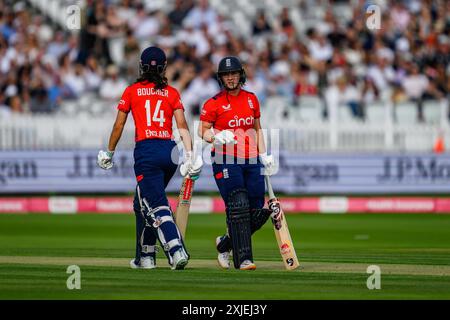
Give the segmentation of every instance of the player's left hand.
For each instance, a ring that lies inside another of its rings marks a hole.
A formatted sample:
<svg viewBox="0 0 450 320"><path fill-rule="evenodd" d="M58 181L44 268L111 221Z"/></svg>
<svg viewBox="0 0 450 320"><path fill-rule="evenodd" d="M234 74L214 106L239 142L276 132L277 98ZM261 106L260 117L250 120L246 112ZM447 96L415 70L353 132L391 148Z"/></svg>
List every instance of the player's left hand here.
<svg viewBox="0 0 450 320"><path fill-rule="evenodd" d="M265 168L265 174L269 176L273 175L275 172L275 163L273 155L267 155L267 152L259 154L260 159Z"/></svg>
<svg viewBox="0 0 450 320"><path fill-rule="evenodd" d="M103 169L108 170L112 168L114 164L112 161L113 155L114 155L114 151L106 151L100 150L98 154L97 160L97 164Z"/></svg>
<svg viewBox="0 0 450 320"><path fill-rule="evenodd" d="M188 175L189 175L191 179L196 180L199 178L202 169L203 163L203 161L201 156L197 156L192 162L192 164L188 171Z"/></svg>
<svg viewBox="0 0 450 320"><path fill-rule="evenodd" d="M187 175L189 170L192 166L192 151L188 151L184 153L184 157L183 162L180 167L180 174L184 177Z"/></svg>
<svg viewBox="0 0 450 320"><path fill-rule="evenodd" d="M202 156L198 156L194 159L191 151L189 151L185 153L185 154L183 162L180 167L180 172L183 177L189 176L192 180L197 180L200 174L203 165L203 161L201 157Z"/></svg>

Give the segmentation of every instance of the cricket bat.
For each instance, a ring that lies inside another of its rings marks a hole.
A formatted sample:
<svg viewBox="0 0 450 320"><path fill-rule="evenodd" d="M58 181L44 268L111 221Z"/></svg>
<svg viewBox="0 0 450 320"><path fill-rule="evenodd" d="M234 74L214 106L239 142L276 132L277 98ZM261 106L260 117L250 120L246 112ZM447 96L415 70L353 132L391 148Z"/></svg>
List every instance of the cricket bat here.
<svg viewBox="0 0 450 320"><path fill-rule="evenodd" d="M270 210L272 210L275 215L271 218L279 250L283 260L286 269L290 270L294 270L299 266L299 262L293 244L288 227L285 215L278 200L275 195L269 177L265 175L265 178L268 190L269 196L268 206Z"/></svg>
<svg viewBox="0 0 450 320"><path fill-rule="evenodd" d="M183 239L185 239L185 235L187 226L189 213L191 202L194 185L196 182L187 175L183 180L180 192L178 199L178 204L175 213L175 221Z"/></svg>

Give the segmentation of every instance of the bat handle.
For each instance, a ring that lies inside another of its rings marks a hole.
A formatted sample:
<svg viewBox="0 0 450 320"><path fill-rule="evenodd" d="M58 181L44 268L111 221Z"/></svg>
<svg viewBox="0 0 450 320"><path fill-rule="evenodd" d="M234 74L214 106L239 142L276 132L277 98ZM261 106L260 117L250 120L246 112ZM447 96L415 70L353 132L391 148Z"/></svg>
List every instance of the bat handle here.
<svg viewBox="0 0 450 320"><path fill-rule="evenodd" d="M276 198L271 184L270 179L268 175L265 175L265 180L267 187L269 195L269 198L272 199Z"/></svg>

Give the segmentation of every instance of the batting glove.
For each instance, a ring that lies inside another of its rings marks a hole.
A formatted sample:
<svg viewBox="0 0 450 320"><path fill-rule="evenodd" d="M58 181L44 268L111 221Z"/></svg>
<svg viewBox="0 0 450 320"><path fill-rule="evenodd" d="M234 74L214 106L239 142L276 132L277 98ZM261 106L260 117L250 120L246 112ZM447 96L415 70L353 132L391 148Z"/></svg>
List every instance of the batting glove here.
<svg viewBox="0 0 450 320"><path fill-rule="evenodd" d="M183 177L189 176L192 180L197 180L200 174L203 165L203 161L200 155L195 158L197 159L193 159L193 156L191 151L185 153L185 156L183 162L180 167L180 172Z"/></svg>
<svg viewBox="0 0 450 320"><path fill-rule="evenodd" d="M265 168L265 175L271 176L272 175L275 173L275 164L273 155L267 155L267 151L263 153L259 154L260 159Z"/></svg>
<svg viewBox="0 0 450 320"><path fill-rule="evenodd" d="M103 169L108 170L112 168L114 164L112 161L113 155L114 155L114 151L106 151L100 150L98 154L97 160L97 164Z"/></svg>
<svg viewBox="0 0 450 320"><path fill-rule="evenodd" d="M203 163L203 161L201 156L197 156L193 162L192 161L192 165L188 171L188 175L189 175L191 179L196 180L199 178L202 169Z"/></svg>
<svg viewBox="0 0 450 320"><path fill-rule="evenodd" d="M216 145L236 144L237 142L235 135L231 131L227 130L224 130L218 133L219 134L214 135L213 143Z"/></svg>
<svg viewBox="0 0 450 320"><path fill-rule="evenodd" d="M180 172L183 177L185 177L188 173L189 170L192 166L192 151L187 151L189 152L185 152L183 162L180 167Z"/></svg>

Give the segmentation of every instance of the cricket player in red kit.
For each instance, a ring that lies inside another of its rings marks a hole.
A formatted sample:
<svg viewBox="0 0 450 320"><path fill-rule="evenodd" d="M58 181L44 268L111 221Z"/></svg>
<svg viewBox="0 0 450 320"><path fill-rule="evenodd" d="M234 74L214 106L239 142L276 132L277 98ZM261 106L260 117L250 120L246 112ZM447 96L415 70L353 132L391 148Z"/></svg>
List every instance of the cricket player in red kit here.
<svg viewBox="0 0 450 320"><path fill-rule="evenodd" d="M115 123L109 140L108 151L100 151L98 155L98 165L104 169L110 169L113 165L112 158L117 144L120 139L129 112L131 112L135 123L135 130L134 169L137 182L137 192L138 201L135 201L135 213L142 216L141 220L145 220L145 225L140 221L144 233L150 228L158 238L167 256L172 269L183 269L188 262L189 258L179 231L173 219L173 215L165 192L165 188L176 171L178 164L178 158L173 160L173 149L177 147L172 136L172 118L174 117L184 145L185 157L180 169L182 176L189 174L193 178L198 177L202 164L192 159L192 141L184 115L184 109L178 91L167 84L167 80L164 75L167 63L165 53L158 47L149 47L143 51L141 55L140 68L141 76L136 82L126 88L117 107L118 111ZM142 253L142 257L152 258L148 266L142 266L143 258L134 262L137 267L156 267L154 250L148 250ZM151 244L140 244L143 249L151 247ZM146 238L143 232L140 238Z"/></svg>
<svg viewBox="0 0 450 320"><path fill-rule="evenodd" d="M219 64L217 75L219 83L224 89L205 103L202 110L200 118L199 134L205 141L213 144L212 155L212 164L214 177L226 207L228 233L216 239L219 266L228 269L230 265L229 258L232 250L234 267L243 270L254 270L256 266L253 261L251 235L266 222L271 213L268 209L263 209L265 190L264 174L271 174L274 168L274 161L272 156L267 154L260 122L260 107L257 97L252 93L242 89L246 79L244 70L238 58L230 56L222 59Z"/></svg>

